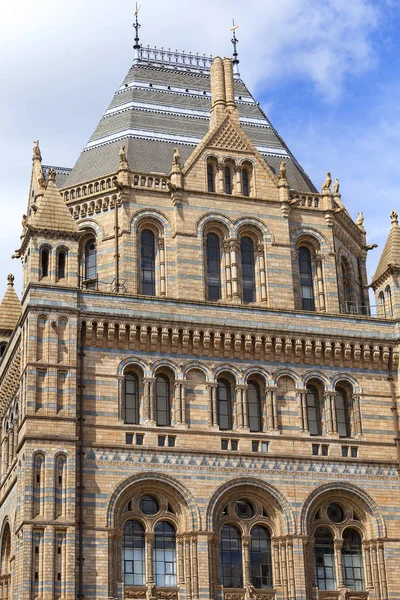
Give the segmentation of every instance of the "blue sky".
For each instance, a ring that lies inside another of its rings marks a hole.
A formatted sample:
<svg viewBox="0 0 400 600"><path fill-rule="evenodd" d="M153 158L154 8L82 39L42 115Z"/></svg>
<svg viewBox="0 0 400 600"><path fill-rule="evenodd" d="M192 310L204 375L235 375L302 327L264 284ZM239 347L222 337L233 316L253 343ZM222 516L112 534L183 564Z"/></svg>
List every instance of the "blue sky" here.
<svg viewBox="0 0 400 600"><path fill-rule="evenodd" d="M340 179L342 199L354 219L363 210L369 243L379 243L379 249L369 253L369 275L373 273L390 227L389 212L400 207L397 190L400 158L400 70L398 66L400 55L400 0L246 0L203 0L200 4L191 2L167 3L163 0L143 0L140 14L142 43L225 56L231 53L230 35L231 18L241 25L238 31L241 75L289 147L319 188L328 170ZM0 150L2 234L0 240L0 290L5 288L7 272L15 272L17 292L21 292L21 269L18 261L9 258L19 244L21 216L25 212L31 171L32 141L39 137L44 163L60 166L72 166L129 68L133 54L133 3L127 0L111 3L105 0L37 0L33 3L21 0L17 9L9 3L2 3L0 10L0 62L2 83L0 97Z"/></svg>

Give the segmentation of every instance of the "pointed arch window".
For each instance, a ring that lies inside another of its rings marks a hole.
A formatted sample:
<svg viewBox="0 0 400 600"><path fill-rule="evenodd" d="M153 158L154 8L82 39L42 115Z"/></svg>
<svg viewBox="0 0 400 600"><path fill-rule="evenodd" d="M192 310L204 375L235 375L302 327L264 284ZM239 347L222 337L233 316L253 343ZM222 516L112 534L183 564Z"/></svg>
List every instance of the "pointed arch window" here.
<svg viewBox="0 0 400 600"><path fill-rule="evenodd" d="M40 278L44 278L49 276L50 266L50 249L46 247L45 247L41 249L40 256Z"/></svg>
<svg viewBox="0 0 400 600"><path fill-rule="evenodd" d="M230 195L231 193L232 195L232 172L231 167L227 165L227 166L224 167L225 189L225 193Z"/></svg>
<svg viewBox="0 0 400 600"><path fill-rule="evenodd" d="M393 315L392 295L390 286L388 285L385 290L386 298L386 312L387 316L392 317Z"/></svg>
<svg viewBox="0 0 400 600"><path fill-rule="evenodd" d="M321 435L322 433L321 420L319 406L319 398L317 389L313 385L307 386L306 398L307 414L308 428L310 435Z"/></svg>
<svg viewBox="0 0 400 600"><path fill-rule="evenodd" d="M241 252L242 297L244 303L255 302L256 298L255 273L254 246L253 240L248 237L242 237L240 242Z"/></svg>
<svg viewBox="0 0 400 600"><path fill-rule="evenodd" d="M132 424L139 424L139 381L137 375L132 373L130 373L125 376L124 381L125 390L124 391L124 419L125 423Z"/></svg>
<svg viewBox="0 0 400 600"><path fill-rule="evenodd" d="M144 295L154 296L156 292L155 285L155 234L149 229L144 229L140 235L141 244L140 248L141 260L141 268L140 283L141 293Z"/></svg>
<svg viewBox="0 0 400 600"><path fill-rule="evenodd" d="M93 237L86 242L84 250L84 255L85 260L84 265L84 275L85 281L91 281L96 279L97 273L97 255L96 242Z"/></svg>
<svg viewBox="0 0 400 600"><path fill-rule="evenodd" d="M328 528L318 528L315 533L314 538L314 555L315 577L318 590L325 591L325 590L330 591L336 590L335 567L334 545L332 533Z"/></svg>
<svg viewBox="0 0 400 600"><path fill-rule="evenodd" d="M361 538L358 532L354 529L346 529L343 535L342 558L344 573L344 581L345 587L353 591L361 591L365 590L363 569L362 546Z"/></svg>
<svg viewBox="0 0 400 600"><path fill-rule="evenodd" d="M257 382L252 381L248 383L247 396L247 405L248 421L249 427L251 432L258 432L262 431L262 415L260 393L260 388Z"/></svg>
<svg viewBox="0 0 400 600"><path fill-rule="evenodd" d="M207 178L208 192L215 192L215 168L212 162L211 161L207 163Z"/></svg>
<svg viewBox="0 0 400 600"><path fill-rule="evenodd" d="M66 457L61 455L57 457L56 461L55 484L55 517L65 516L66 499L65 495L66 485Z"/></svg>
<svg viewBox="0 0 400 600"><path fill-rule="evenodd" d="M386 306L384 293L382 290L379 294L378 299L378 307L380 314L380 316L386 317Z"/></svg>
<svg viewBox="0 0 400 600"><path fill-rule="evenodd" d="M250 558L251 578L251 582L256 589L272 588L272 567L271 544L270 532L264 526L255 526L251 532Z"/></svg>
<svg viewBox="0 0 400 600"><path fill-rule="evenodd" d="M305 246L301 246L298 251L299 257L300 290L301 292L302 310L315 311L315 305L313 285L311 251Z"/></svg>
<svg viewBox="0 0 400 600"><path fill-rule="evenodd" d="M218 424L221 430L231 430L233 426L231 388L230 383L225 379L219 379L217 385L217 412Z"/></svg>
<svg viewBox="0 0 400 600"><path fill-rule="evenodd" d="M156 525L155 531L153 557L154 564L155 580L156 586L165 587L176 587L176 533L174 528L169 522L161 522Z"/></svg>
<svg viewBox="0 0 400 600"><path fill-rule="evenodd" d="M171 410L170 389L170 385L169 378L164 375L160 375L156 377L155 385L156 389L156 424L159 426L171 426Z"/></svg>
<svg viewBox="0 0 400 600"><path fill-rule="evenodd" d="M33 473L33 516L43 515L44 491L44 458L42 454L38 454L34 456Z"/></svg>
<svg viewBox="0 0 400 600"><path fill-rule="evenodd" d="M66 271L67 251L64 249L60 249L57 253L57 279L60 280L65 278L66 276Z"/></svg>
<svg viewBox="0 0 400 600"><path fill-rule="evenodd" d="M213 301L221 299L221 278L220 265L221 261L220 252L220 241L218 235L214 233L209 233L206 237L207 286L207 299Z"/></svg>
<svg viewBox="0 0 400 600"><path fill-rule="evenodd" d="M335 409L337 428L338 433L340 437L350 437L350 427L348 409L347 393L341 388L336 388L335 405Z"/></svg>
<svg viewBox="0 0 400 600"><path fill-rule="evenodd" d="M249 171L247 169L247 168L243 168L242 171L242 190L243 196L248 197L250 196L249 175Z"/></svg>
<svg viewBox="0 0 400 600"><path fill-rule="evenodd" d="M123 576L125 586L145 586L145 536L143 526L137 521L132 520L125 523L123 534L123 554L122 558Z"/></svg>
<svg viewBox="0 0 400 600"><path fill-rule="evenodd" d="M222 529L221 533L220 552L220 568L222 585L226 588L243 588L243 582L242 548L241 536L237 528L232 525L225 525Z"/></svg>

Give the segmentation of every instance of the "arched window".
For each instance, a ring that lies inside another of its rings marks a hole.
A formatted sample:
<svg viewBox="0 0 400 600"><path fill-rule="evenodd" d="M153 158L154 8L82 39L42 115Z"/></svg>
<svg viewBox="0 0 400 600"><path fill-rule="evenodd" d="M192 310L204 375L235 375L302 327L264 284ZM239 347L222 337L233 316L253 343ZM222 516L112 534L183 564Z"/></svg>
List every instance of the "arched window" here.
<svg viewBox="0 0 400 600"><path fill-rule="evenodd" d="M34 456L33 472L33 516L41 515L43 514L44 492L44 458L42 454L38 454Z"/></svg>
<svg viewBox="0 0 400 600"><path fill-rule="evenodd" d="M132 424L139 424L139 383L137 375L129 373L125 376L124 383L125 387L124 400L124 419L125 423Z"/></svg>
<svg viewBox="0 0 400 600"><path fill-rule="evenodd" d="M349 265L346 259L343 257L341 261L342 279L343 290L344 308L347 312L347 305L346 303L352 301L351 283L351 279Z"/></svg>
<svg viewBox="0 0 400 600"><path fill-rule="evenodd" d="M68 344L66 339L67 323L68 323L66 318L60 318L58 322L58 362L65 362L67 358L68 354Z"/></svg>
<svg viewBox="0 0 400 600"><path fill-rule="evenodd" d="M333 537L331 531L327 528L321 528L323 527L317 529L314 535L314 555L315 577L318 590L327 590L331 591L336 590L335 565L334 546Z"/></svg>
<svg viewBox="0 0 400 600"><path fill-rule="evenodd" d="M156 291L155 286L155 236L152 230L146 229L141 232L141 244L140 248L141 260L140 290L143 295L147 295L154 296Z"/></svg>
<svg viewBox="0 0 400 600"><path fill-rule="evenodd" d="M126 586L145 586L145 538L143 526L137 521L129 521L125 523L123 534L123 554L122 558L123 580Z"/></svg>
<svg viewBox="0 0 400 600"><path fill-rule="evenodd" d="M221 533L220 552L220 569L222 585L226 588L243 588L243 582L242 549L241 537L237 528L232 525L225 525L222 529Z"/></svg>
<svg viewBox="0 0 400 600"><path fill-rule="evenodd" d="M97 257L96 242L93 237L86 242L84 250L85 255L84 272L84 277L85 281L91 281L96 279L97 271Z"/></svg>
<svg viewBox="0 0 400 600"><path fill-rule="evenodd" d="M348 413L347 396L345 391L339 388L336 389L335 404L335 409L337 428L340 437L350 437L349 417Z"/></svg>
<svg viewBox="0 0 400 600"><path fill-rule="evenodd" d="M247 392L247 407L248 419L249 427L251 432L257 432L262 431L262 414L260 396L260 390L259 386L257 382L249 382Z"/></svg>
<svg viewBox="0 0 400 600"><path fill-rule="evenodd" d="M11 599L11 570L10 566L11 552L11 536L10 527L7 521L4 528L1 543L1 555L0 566L1 570L0 573L1 577L0 582L0 588L1 598L5 600Z"/></svg>
<svg viewBox="0 0 400 600"><path fill-rule="evenodd" d="M155 385L156 389L156 424L159 426L171 426L171 413L170 390L170 386L168 377L164 375L160 375L156 377Z"/></svg>
<svg viewBox="0 0 400 600"><path fill-rule="evenodd" d="M219 300L221 297L221 287L220 258L220 243L218 235L214 233L208 233L206 237L207 286L207 296L208 300Z"/></svg>
<svg viewBox="0 0 400 600"><path fill-rule="evenodd" d="M354 529L346 529L343 535L342 558L344 573L344 581L345 587L353 591L365 591L364 582L363 568L362 547L361 538L358 532Z"/></svg>
<svg viewBox="0 0 400 600"><path fill-rule="evenodd" d="M233 426L232 412L232 408L231 389L230 383L225 379L219 379L217 385L217 412L218 424L221 430L231 430Z"/></svg>
<svg viewBox="0 0 400 600"><path fill-rule="evenodd" d="M226 194L232 194L232 174L231 167L229 166L225 166L224 170L225 186L225 190Z"/></svg>
<svg viewBox="0 0 400 600"><path fill-rule="evenodd" d="M66 484L66 456L58 456L56 460L55 483L55 517L65 516L66 500L65 494Z"/></svg>
<svg viewBox="0 0 400 600"><path fill-rule="evenodd" d="M175 530L171 524L166 522L161 522L156 525L155 531L153 557L154 564L155 582L156 586L165 587L176 587L176 537Z"/></svg>
<svg viewBox="0 0 400 600"><path fill-rule="evenodd" d="M299 268L302 305L302 310L315 311L315 306L313 285L311 251L305 246L301 246L298 251L299 255Z"/></svg>
<svg viewBox="0 0 400 600"><path fill-rule="evenodd" d="M66 276L66 262L67 254L66 250L62 249L60 249L57 254L57 279L60 280L65 278Z"/></svg>
<svg viewBox="0 0 400 600"><path fill-rule="evenodd" d="M388 285L385 290L386 298L386 312L387 316L392 317L393 315L392 295L390 286Z"/></svg>
<svg viewBox="0 0 400 600"><path fill-rule="evenodd" d="M37 360L42 360L44 356L45 337L47 320L46 316L39 316L37 324Z"/></svg>
<svg viewBox="0 0 400 600"><path fill-rule="evenodd" d="M242 237L240 242L241 252L241 264L242 286L242 296L245 303L255 302L256 298L255 277L254 247L252 239L248 237Z"/></svg>
<svg viewBox="0 0 400 600"><path fill-rule="evenodd" d="M207 165L207 178L208 192L215 192L215 168L212 162L208 162Z"/></svg>
<svg viewBox="0 0 400 600"><path fill-rule="evenodd" d="M243 196L249 197L250 196L249 177L249 173L247 169L248 168L243 168L242 171L242 190Z"/></svg>
<svg viewBox="0 0 400 600"><path fill-rule="evenodd" d="M40 278L44 278L49 276L50 262L50 252L49 248L45 248L47 247L41 249L40 258Z"/></svg>
<svg viewBox="0 0 400 600"><path fill-rule="evenodd" d="M319 406L319 398L317 389L314 386L310 385L307 388L306 398L307 414L308 428L310 435L321 435L321 422Z"/></svg>
<svg viewBox="0 0 400 600"><path fill-rule="evenodd" d="M378 305L379 315L385 317L386 317L386 306L384 293L382 290L379 294L378 299Z"/></svg>
<svg viewBox="0 0 400 600"><path fill-rule="evenodd" d="M271 545L270 533L265 527L259 526L255 526L251 532L250 558L251 582L256 589L268 588L272 588L272 568Z"/></svg>

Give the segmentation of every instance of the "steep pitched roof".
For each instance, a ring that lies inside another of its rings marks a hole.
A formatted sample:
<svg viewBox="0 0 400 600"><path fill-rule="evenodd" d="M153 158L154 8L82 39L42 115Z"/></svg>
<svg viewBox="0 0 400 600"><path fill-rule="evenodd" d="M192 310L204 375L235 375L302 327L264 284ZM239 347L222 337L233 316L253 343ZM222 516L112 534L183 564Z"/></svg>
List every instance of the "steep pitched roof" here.
<svg viewBox="0 0 400 600"><path fill-rule="evenodd" d="M7 289L0 305L0 330L13 331L19 319L21 312L21 304L14 288L14 277L11 273L8 277Z"/></svg>
<svg viewBox="0 0 400 600"><path fill-rule="evenodd" d="M210 60L204 57L141 48L139 55L113 99L65 182L64 187L76 185L92 179L99 178L118 170L118 151L121 144L125 145L128 162L132 170L139 171L169 174L174 148L179 148L183 164L209 130L211 102L210 73ZM291 187L300 191L317 191L315 187L259 106L242 80L236 77L234 84L235 99L242 128L268 164L274 173L278 174L280 161L284 159L287 163L287 174Z"/></svg>
<svg viewBox="0 0 400 600"><path fill-rule="evenodd" d="M394 210L391 214L392 226L390 231L376 271L373 277L373 281L374 281L383 275L390 265L391 266L400 269L400 227L398 221L398 214Z"/></svg>
<svg viewBox="0 0 400 600"><path fill-rule="evenodd" d="M79 230L56 185L55 180L55 171L50 168L46 191L40 200L37 211L30 220L29 224L32 228L57 232L64 233L78 233Z"/></svg>

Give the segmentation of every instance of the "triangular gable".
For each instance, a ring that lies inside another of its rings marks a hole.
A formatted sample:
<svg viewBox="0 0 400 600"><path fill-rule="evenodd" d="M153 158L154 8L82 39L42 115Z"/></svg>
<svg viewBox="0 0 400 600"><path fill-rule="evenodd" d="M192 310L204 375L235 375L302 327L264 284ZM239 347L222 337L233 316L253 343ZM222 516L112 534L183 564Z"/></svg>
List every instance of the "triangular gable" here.
<svg viewBox="0 0 400 600"><path fill-rule="evenodd" d="M46 230L61 233L77 234L79 230L69 210L54 181L55 173L51 173L49 179L46 190L43 196L40 200L37 211L32 218L29 224L33 228L41 230Z"/></svg>

